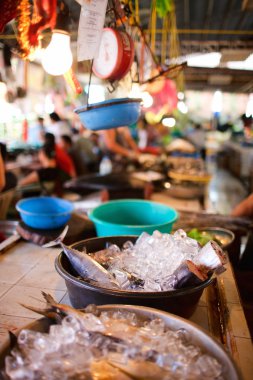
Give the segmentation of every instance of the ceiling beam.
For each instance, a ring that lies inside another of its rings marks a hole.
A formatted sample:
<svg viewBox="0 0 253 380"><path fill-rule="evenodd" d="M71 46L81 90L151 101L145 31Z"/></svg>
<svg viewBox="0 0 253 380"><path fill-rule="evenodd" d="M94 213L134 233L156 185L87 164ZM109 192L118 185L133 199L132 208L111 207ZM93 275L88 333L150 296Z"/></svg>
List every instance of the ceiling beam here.
<svg viewBox="0 0 253 380"><path fill-rule="evenodd" d="M207 82L208 81L203 81L199 82L187 80L187 77L186 79L186 90L205 91L215 91L218 89L222 91L222 92L237 93L247 93L247 94L251 93L252 89L250 90L245 90L243 86L244 86L244 83L234 83L227 85L212 85Z"/></svg>
<svg viewBox="0 0 253 380"><path fill-rule="evenodd" d="M211 29L177 29L177 33L180 34L209 34L214 35L218 34L223 35L238 35L253 36L253 30L231 30ZM156 33L159 34L165 33L164 32L164 30L162 29L156 29ZM148 32L149 33L153 31L150 29L145 29L144 32Z"/></svg>
<svg viewBox="0 0 253 380"><path fill-rule="evenodd" d="M244 50L252 50L253 52L253 39L249 40L245 40L247 41L241 40L232 41L230 40L223 40L195 41L181 40L180 43L181 51L182 55L186 55L194 53L213 52L219 52L224 49L228 49L232 50L234 49L239 50L237 49Z"/></svg>
<svg viewBox="0 0 253 380"><path fill-rule="evenodd" d="M217 75L230 75L242 78L245 77L252 79L253 75L253 70L238 70L227 68L220 67L210 68L209 68L186 66L184 70L185 73L192 74L196 73L199 75L206 75L206 76L214 74Z"/></svg>

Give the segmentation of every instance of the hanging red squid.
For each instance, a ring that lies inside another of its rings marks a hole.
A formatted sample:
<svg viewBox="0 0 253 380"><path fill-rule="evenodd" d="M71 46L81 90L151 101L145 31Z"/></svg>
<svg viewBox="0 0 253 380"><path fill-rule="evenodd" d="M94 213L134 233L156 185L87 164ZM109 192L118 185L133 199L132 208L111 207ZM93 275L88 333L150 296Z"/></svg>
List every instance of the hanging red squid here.
<svg viewBox="0 0 253 380"><path fill-rule="evenodd" d="M22 58L28 58L31 52L38 46L39 40L39 36L42 31L47 28L53 29L55 25L56 19L56 12L57 0L34 0L32 6L29 0L20 0L18 4L17 10L18 32L18 40L20 48L20 51Z"/></svg>

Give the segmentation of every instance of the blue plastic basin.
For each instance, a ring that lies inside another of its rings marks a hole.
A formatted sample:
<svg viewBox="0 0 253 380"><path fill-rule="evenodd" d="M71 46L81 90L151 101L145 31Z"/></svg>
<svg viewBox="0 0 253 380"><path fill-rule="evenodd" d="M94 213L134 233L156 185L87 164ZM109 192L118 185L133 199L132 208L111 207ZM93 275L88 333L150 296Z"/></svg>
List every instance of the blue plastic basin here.
<svg viewBox="0 0 253 380"><path fill-rule="evenodd" d="M120 126L129 126L133 124L137 121L139 117L141 112L141 108L140 104L143 99L121 98L116 99L112 99L82 107L77 108L74 110L79 116L81 120L85 127L91 130L99 130L116 128Z"/></svg>
<svg viewBox="0 0 253 380"><path fill-rule="evenodd" d="M173 224L177 219L178 215L175 209L162 204L150 201L136 199L126 199L122 200L110 201L95 208L89 215L90 219L94 222L98 236L139 235L144 231L152 234L153 231L158 230L163 233L168 233L171 231Z"/></svg>
<svg viewBox="0 0 253 380"><path fill-rule="evenodd" d="M32 197L21 200L17 203L16 207L20 214L22 221L27 225L33 228L38 229L55 229L60 227L66 224L70 218L72 212L74 207L71 202L59 198L51 197Z"/></svg>

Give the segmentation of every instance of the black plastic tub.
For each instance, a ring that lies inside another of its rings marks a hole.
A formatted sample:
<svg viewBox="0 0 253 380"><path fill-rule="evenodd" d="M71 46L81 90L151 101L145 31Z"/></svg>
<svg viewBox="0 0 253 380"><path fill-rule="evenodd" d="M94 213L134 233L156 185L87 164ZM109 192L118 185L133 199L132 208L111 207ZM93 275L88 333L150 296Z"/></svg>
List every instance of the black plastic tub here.
<svg viewBox="0 0 253 380"><path fill-rule="evenodd" d="M65 254L61 252L55 261L55 267L57 271L65 280L69 295L70 302L74 308L83 308L90 304L102 305L107 304L124 304L146 306L151 307L170 312L183 317L188 318L193 314L204 289L212 283L212 279L207 280L198 285L173 291L153 292L133 292L108 289L93 285L83 280L78 279L76 274ZM113 236L109 237L103 237L90 239L81 241L71 246L79 250L86 248L88 252L95 252L105 248L107 242L113 243L121 247L125 241L130 240L134 242L138 237L136 236Z"/></svg>

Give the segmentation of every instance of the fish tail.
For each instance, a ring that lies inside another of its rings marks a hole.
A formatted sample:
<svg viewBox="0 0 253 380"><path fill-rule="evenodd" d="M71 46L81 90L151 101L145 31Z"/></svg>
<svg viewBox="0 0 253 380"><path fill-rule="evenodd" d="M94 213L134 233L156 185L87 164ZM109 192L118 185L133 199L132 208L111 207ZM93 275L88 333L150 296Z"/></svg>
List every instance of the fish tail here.
<svg viewBox="0 0 253 380"><path fill-rule="evenodd" d="M46 316L48 316L48 314L49 310L47 309L36 308L36 307L28 305L21 303L20 304L20 305L27 309L39 314Z"/></svg>
<svg viewBox="0 0 253 380"><path fill-rule="evenodd" d="M42 315L46 317L54 320L55 321L60 324L62 319L62 315L58 312L51 309L42 309L31 306L24 304L19 304L27 309L32 311L38 314ZM0 379L1 380L1 377Z"/></svg>
<svg viewBox="0 0 253 380"><path fill-rule="evenodd" d="M65 237L68 231L69 227L67 224L64 229L59 236L55 239L43 245L42 247L47 248L55 246L61 244Z"/></svg>

